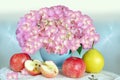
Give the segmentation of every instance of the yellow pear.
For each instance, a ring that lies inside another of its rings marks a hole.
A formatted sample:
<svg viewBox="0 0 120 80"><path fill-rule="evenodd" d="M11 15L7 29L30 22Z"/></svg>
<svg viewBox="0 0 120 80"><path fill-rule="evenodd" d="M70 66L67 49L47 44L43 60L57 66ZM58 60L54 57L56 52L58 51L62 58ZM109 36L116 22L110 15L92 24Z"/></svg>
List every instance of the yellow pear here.
<svg viewBox="0 0 120 80"><path fill-rule="evenodd" d="M103 69L104 65L104 58L100 52L96 49L93 48L91 49L86 52L85 53L82 58L84 61L86 65L86 72L94 73L98 73L99 72Z"/></svg>

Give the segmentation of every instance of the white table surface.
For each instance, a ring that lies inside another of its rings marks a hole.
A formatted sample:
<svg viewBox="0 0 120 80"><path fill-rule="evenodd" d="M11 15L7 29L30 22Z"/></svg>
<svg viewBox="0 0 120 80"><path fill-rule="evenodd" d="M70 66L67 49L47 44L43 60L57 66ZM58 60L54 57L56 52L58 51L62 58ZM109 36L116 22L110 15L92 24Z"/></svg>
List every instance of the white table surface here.
<svg viewBox="0 0 120 80"><path fill-rule="evenodd" d="M120 80L120 76L116 74L109 72L105 71L101 71L101 72L96 74L90 73L85 73L83 77L79 78L69 78L63 75L61 71L60 71L58 75L54 78L45 78L44 76L40 75L34 76L28 75L24 75L20 73L18 73L18 79L9 79L12 80L91 80L87 78L92 76L90 75L94 75L96 79L97 78L99 80ZM7 80L7 74L11 72L12 72L9 68L5 67L5 68L0 69L0 80Z"/></svg>

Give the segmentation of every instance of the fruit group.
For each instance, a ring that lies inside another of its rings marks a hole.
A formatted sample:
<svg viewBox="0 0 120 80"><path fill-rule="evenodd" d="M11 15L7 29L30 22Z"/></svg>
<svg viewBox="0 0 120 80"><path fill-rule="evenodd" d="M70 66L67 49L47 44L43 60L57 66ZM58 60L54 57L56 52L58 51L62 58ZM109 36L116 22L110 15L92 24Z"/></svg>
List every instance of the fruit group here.
<svg viewBox="0 0 120 80"><path fill-rule="evenodd" d="M70 77L74 78L78 78L83 76L85 72L86 66L84 62L81 58L75 57L71 57L67 59L66 59L63 64L62 69L62 73L67 76Z"/></svg>
<svg viewBox="0 0 120 80"><path fill-rule="evenodd" d="M89 50L83 55L83 59L86 65L86 72L91 72L89 73L93 72L91 73L97 73L101 71L103 69L104 65L104 58L100 52L96 49L95 50L94 48Z"/></svg>
<svg viewBox="0 0 120 80"><path fill-rule="evenodd" d="M26 60L30 60L31 59L29 55L25 53L17 53L13 55L10 59L10 68L14 71L21 71L24 67L24 63Z"/></svg>
<svg viewBox="0 0 120 80"><path fill-rule="evenodd" d="M42 63L38 60L28 60L26 61L25 62L25 68L28 72L30 74L34 76L40 74L41 72L40 68Z"/></svg>
<svg viewBox="0 0 120 80"><path fill-rule="evenodd" d="M56 77L59 72L59 71L56 65L53 61L46 61L42 63L41 67L41 71L42 75L48 78Z"/></svg>

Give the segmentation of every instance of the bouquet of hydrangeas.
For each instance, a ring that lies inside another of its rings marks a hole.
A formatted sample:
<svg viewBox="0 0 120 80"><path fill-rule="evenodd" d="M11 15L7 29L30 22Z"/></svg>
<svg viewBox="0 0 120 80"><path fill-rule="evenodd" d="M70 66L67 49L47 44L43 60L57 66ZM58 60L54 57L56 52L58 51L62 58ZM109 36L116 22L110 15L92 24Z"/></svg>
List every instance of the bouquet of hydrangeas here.
<svg viewBox="0 0 120 80"><path fill-rule="evenodd" d="M41 48L44 48L50 53L62 54L67 53L68 50L70 50L73 52L77 50L78 48L82 46L83 49L87 49L92 47L93 42L97 42L99 39L99 34L96 33L95 28L91 19L89 16L81 14L81 12L79 11L74 11L64 6L60 6L53 6L49 8L48 7L42 8L39 10L34 10L22 17L18 23L18 26L16 32L17 39L21 47L23 52L25 52L29 54L33 54L34 53Z"/></svg>

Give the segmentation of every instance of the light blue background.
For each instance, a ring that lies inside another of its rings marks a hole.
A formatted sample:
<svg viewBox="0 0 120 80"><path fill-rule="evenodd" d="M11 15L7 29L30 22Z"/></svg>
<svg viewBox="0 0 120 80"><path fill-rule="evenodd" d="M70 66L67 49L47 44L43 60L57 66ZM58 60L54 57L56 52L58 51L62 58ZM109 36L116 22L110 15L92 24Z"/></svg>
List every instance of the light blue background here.
<svg viewBox="0 0 120 80"><path fill-rule="evenodd" d="M42 7L57 5L63 5L67 6L71 9L78 10L82 11L82 13L88 14L93 20L95 26L98 33L100 34L101 38L100 40L95 46L103 55L105 59L105 65L104 70L110 71L113 72L120 74L120 34L120 5L119 7L120 0L49 0L26 0L23 1L19 0L1 0L0 3L0 68L7 67L9 66L9 60L12 55L21 51L21 50L16 39L15 31L16 31L17 22L19 19L21 17L26 13L30 11L31 10L37 10ZM31 55L32 58L41 60L39 52L35 52L37 53L33 55ZM74 54L74 56L78 56L81 57L77 54ZM85 50L81 52L84 54Z"/></svg>
<svg viewBox="0 0 120 80"><path fill-rule="evenodd" d="M118 74L120 74L120 31L120 15L118 14L106 14L102 15L98 14L90 14L88 15L92 18L97 31L100 35L101 36L100 40L95 46L103 55L105 59L105 65L104 70L105 70L117 73ZM11 56L15 53L17 53L21 51L21 50L16 39L15 30L16 32L17 21L19 20L20 16L22 16L25 14L21 13L16 14L18 15L14 14L6 14L0 15L1 19L0 20L0 68L4 67L8 67L9 65L9 60ZM36 54L30 56L34 59L38 59L41 60L39 52L36 52ZM74 56L79 56L78 54L74 54ZM82 51L82 53L83 55L85 51ZM18 17L15 17L16 16Z"/></svg>

